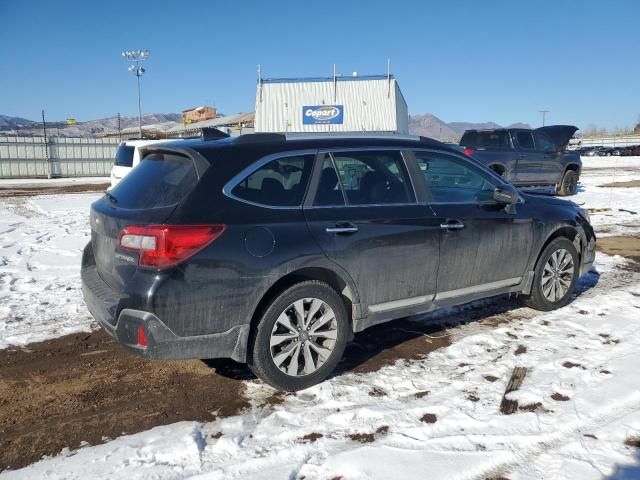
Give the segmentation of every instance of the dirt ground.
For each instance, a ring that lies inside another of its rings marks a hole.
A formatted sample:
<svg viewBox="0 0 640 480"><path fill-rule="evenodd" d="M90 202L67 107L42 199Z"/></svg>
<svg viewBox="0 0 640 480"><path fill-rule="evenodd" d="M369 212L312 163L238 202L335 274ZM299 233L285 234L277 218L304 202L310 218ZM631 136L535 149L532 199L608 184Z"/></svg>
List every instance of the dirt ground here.
<svg viewBox="0 0 640 480"><path fill-rule="evenodd" d="M609 255L619 255L627 257L639 263L640 263L640 237L624 236L611 236L609 237L602 237L597 239L597 249Z"/></svg>
<svg viewBox="0 0 640 480"><path fill-rule="evenodd" d="M127 353L105 333L100 331L90 334L72 335L18 349L0 350L0 469L22 467L39 459L44 455L55 454L65 447L78 448L82 441L96 444L125 433L132 433L183 420L213 420L216 415L232 415L248 405L242 394L243 383L217 375L205 363L198 361L168 362L150 362Z"/></svg>
<svg viewBox="0 0 640 480"><path fill-rule="evenodd" d="M7 187L0 187L0 198L7 197L19 197L39 195L48 195L68 193L95 192L105 191L110 185L110 183L103 183L99 184L81 184L50 186L31 186L19 187L15 186Z"/></svg>
<svg viewBox="0 0 640 480"><path fill-rule="evenodd" d="M622 188L636 188L640 187L640 180L632 180L634 181L615 182L599 185L601 187Z"/></svg>

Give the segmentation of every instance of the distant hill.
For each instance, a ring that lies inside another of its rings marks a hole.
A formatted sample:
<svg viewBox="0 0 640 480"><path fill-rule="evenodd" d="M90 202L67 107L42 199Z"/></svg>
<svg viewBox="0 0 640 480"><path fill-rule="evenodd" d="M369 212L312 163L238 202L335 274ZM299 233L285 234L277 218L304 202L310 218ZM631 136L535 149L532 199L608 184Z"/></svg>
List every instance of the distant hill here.
<svg viewBox="0 0 640 480"><path fill-rule="evenodd" d="M17 128L28 126L33 126L36 122L26 119L19 117L9 117L11 116L0 115L0 131L11 130Z"/></svg>
<svg viewBox="0 0 640 480"><path fill-rule="evenodd" d="M410 115L409 120L409 132L414 135L419 135L445 141L457 141L460 137L460 135L446 123L434 115L432 114L425 114L423 115Z"/></svg>
<svg viewBox="0 0 640 480"><path fill-rule="evenodd" d="M114 116L100 119L79 122L75 125L67 126L65 122L47 122L47 128L51 134L69 137L81 137L97 135L105 131L118 131L118 117ZM11 117L0 115L0 131L6 133L28 135L42 135L42 123L17 117ZM181 114L173 113L156 113L143 115L142 120L142 126L153 127L162 130L166 130L175 126L182 121ZM138 126L138 116L134 117L121 117L120 124L122 129Z"/></svg>
<svg viewBox="0 0 640 480"><path fill-rule="evenodd" d="M471 122L454 122L446 123L439 118L432 114L426 114L422 115L410 115L409 120L409 133L416 135L421 135L443 141L458 142L465 130L472 129L487 129L502 128L502 126L494 122L473 123ZM507 126L507 128L531 128L528 124L522 123L515 123Z"/></svg>

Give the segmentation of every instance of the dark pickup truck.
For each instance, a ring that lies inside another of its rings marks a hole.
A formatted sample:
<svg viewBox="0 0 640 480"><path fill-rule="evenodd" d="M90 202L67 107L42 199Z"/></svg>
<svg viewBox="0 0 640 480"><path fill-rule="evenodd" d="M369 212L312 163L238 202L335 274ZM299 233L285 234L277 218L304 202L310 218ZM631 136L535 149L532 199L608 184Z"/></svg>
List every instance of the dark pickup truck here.
<svg viewBox="0 0 640 480"><path fill-rule="evenodd" d="M513 128L485 130L466 130L460 141L465 153L493 170L518 187L554 186L558 195L564 196L575 195L582 166L580 156L577 152L565 151L570 139L578 129L574 126L555 125L532 129Z"/></svg>

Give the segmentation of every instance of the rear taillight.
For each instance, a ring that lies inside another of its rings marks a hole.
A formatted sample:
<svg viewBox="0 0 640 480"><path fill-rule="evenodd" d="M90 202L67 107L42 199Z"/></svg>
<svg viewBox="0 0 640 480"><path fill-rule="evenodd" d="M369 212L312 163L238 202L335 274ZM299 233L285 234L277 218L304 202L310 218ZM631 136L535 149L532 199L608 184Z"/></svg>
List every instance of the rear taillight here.
<svg viewBox="0 0 640 480"><path fill-rule="evenodd" d="M217 225L160 225L130 226L126 227L120 232L119 247L128 250L139 252L139 265L160 268L177 264L190 257L208 245L221 235L225 229L225 225L215 224Z"/></svg>
<svg viewBox="0 0 640 480"><path fill-rule="evenodd" d="M137 333L137 344L143 347L147 347L148 343L146 333L143 325L139 323Z"/></svg>
<svg viewBox="0 0 640 480"><path fill-rule="evenodd" d="M463 152L465 155L470 156L473 154L473 149L471 148L465 148Z"/></svg>

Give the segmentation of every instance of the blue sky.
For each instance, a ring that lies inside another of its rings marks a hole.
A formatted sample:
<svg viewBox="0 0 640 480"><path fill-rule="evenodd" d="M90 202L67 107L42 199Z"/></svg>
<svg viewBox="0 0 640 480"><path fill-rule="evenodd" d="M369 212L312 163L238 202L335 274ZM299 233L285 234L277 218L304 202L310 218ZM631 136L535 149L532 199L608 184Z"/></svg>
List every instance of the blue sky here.
<svg viewBox="0 0 640 480"><path fill-rule="evenodd" d="M540 123L539 109L550 110L547 123L573 123L584 129L592 123L609 128L631 126L640 120L640 57L638 51L638 26L640 1L470 1L454 0L389 2L344 0L223 2L219 1L36 1L0 0L0 114L37 119L44 107L50 120L74 117L81 121L110 115L137 115L135 78L120 55L121 50L148 48L152 52L143 81L143 111L148 112L175 112L201 104L213 104L224 113L254 110L256 64L262 64L264 77L331 75L333 62L341 73L384 73L388 56L412 114L431 112L446 121L494 121L503 125L522 120L533 125Z"/></svg>

